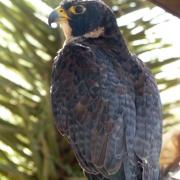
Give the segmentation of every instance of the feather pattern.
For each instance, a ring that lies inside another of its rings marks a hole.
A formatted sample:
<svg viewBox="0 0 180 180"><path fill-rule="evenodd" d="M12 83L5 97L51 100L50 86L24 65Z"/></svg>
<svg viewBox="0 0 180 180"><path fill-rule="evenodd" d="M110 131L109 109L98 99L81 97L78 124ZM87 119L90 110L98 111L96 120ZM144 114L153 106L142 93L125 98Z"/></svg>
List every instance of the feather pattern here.
<svg viewBox="0 0 180 180"><path fill-rule="evenodd" d="M149 71L137 57L133 56L127 51L122 51L109 42L108 39L104 39L100 38L94 39L79 38L68 44L59 52L54 62L52 78L52 105L57 127L62 134L67 136L81 167L85 170L89 179L113 179L140 180L159 180L159 163L158 163L161 146L161 105L159 95L155 81Z"/></svg>

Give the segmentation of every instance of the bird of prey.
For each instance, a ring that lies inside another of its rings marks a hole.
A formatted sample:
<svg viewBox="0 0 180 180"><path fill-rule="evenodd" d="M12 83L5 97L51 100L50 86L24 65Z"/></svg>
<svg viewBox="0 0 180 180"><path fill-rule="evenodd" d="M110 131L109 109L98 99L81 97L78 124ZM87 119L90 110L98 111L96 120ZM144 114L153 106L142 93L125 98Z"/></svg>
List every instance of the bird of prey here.
<svg viewBox="0 0 180 180"><path fill-rule="evenodd" d="M52 108L57 128L61 134L66 136L72 148L81 167L84 171L89 180L159 180L159 158L161 147L162 124L161 117L161 104L159 94L156 83L150 72L140 59L130 53L120 32L114 15L110 8L101 0L63 0L60 4L49 16L49 24L56 23L60 24L66 38L64 45L55 58L52 70L52 85L51 90Z"/></svg>

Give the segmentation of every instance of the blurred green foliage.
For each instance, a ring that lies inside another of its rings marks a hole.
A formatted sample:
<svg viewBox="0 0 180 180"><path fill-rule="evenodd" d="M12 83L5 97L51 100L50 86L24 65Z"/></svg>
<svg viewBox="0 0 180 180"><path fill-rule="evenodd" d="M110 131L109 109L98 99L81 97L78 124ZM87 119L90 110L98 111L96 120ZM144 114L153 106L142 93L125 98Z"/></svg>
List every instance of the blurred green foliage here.
<svg viewBox="0 0 180 180"><path fill-rule="evenodd" d="M1 86L0 91L0 179L21 180L62 180L71 177L79 177L74 179L80 179L83 175L65 139L60 136L54 126L53 121L50 104L50 98L49 94L52 59L63 42L63 38L59 31L48 28L46 21L48 13L50 10L49 6L54 7L59 4L59 0L44 0L44 3L38 0L34 1L26 0L7 0L5 1L0 1L0 31L1 35L0 40L0 82ZM150 19L145 22L140 18L133 23L135 24L131 29L126 26L121 26L120 28L127 41L130 48L134 53L138 54L155 49L167 48L167 44L162 43L161 39L157 39L153 42L141 43L137 45L133 45L135 41L146 39L145 31L153 26ZM148 4L141 0L134 1L130 0L106 0L106 3L112 7L117 17L124 16L129 13L145 7L153 8L152 4ZM154 74L160 73L162 67L178 60L175 56L170 59L166 59L160 62L157 58L151 60L148 64ZM173 107L179 105L180 101L178 101L173 104L164 104L164 122L171 118L173 121L166 123L167 128L174 124L178 123L170 112ZM164 91L169 88L173 87L178 83L178 79L173 79L169 80L164 78L158 80L158 85L165 85L160 91ZM132 30L141 26L143 27L139 33L131 34Z"/></svg>

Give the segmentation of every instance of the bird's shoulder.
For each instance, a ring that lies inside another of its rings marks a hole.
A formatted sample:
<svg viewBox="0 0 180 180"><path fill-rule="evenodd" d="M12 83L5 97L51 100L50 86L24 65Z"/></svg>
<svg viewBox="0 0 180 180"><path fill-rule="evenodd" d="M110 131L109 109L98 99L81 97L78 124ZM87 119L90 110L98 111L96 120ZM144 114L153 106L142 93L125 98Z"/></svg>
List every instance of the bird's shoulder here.
<svg viewBox="0 0 180 180"><path fill-rule="evenodd" d="M53 69L59 69L60 66L64 64L78 64L76 63L84 64L85 62L87 63L90 59L92 62L94 58L95 60L95 55L93 50L89 45L85 44L80 41L72 41L74 42L67 43L63 48L58 51L57 55L54 59L53 65L54 63Z"/></svg>

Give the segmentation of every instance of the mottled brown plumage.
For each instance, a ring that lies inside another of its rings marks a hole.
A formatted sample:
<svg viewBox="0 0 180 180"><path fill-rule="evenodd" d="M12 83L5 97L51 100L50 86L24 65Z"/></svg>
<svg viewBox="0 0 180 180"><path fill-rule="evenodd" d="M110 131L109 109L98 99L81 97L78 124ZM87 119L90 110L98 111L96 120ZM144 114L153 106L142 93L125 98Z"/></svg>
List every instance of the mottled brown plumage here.
<svg viewBox="0 0 180 180"><path fill-rule="evenodd" d="M57 127L61 134L66 135L82 168L84 169L89 179L136 180L159 180L159 157L161 146L161 105L159 95L155 81L148 69L144 65L137 57L130 54L118 29L115 18L110 10L104 4L100 4L103 8L103 13L107 15L104 17L102 27L106 30L97 38L87 37L83 34L69 41L58 54L54 61L52 79L52 105ZM92 3L96 1L83 1L83 3Z"/></svg>

